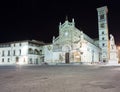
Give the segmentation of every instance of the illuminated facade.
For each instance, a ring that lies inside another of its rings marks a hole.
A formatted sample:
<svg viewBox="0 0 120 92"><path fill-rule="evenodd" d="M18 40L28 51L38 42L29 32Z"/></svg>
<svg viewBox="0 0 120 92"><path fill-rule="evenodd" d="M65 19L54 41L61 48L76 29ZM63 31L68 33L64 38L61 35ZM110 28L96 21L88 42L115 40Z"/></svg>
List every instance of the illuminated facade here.
<svg viewBox="0 0 120 92"><path fill-rule="evenodd" d="M43 47L44 43L42 42L37 41L33 40L29 41L31 40L27 40L25 41L20 41L5 43L1 43L0 46L0 64L40 64L43 60L44 56L43 58Z"/></svg>
<svg viewBox="0 0 120 92"><path fill-rule="evenodd" d="M59 29L59 36L57 38L53 37L53 43L50 45L46 45L45 57L45 61L51 63L75 63L73 62L78 63L94 63L100 61L99 54L100 56L100 50L98 40L94 40L92 39L80 30L75 27L74 19L72 19L72 22L69 22L67 19L62 25L60 22ZM51 55L50 57L48 56Z"/></svg>
<svg viewBox="0 0 120 92"><path fill-rule="evenodd" d="M113 42L112 43L109 39L108 26L107 19L107 15L108 11L107 6L105 6L103 7L97 8L98 16L98 31L99 35L98 40L93 39L91 38L87 35L81 30L80 30L75 27L75 22L73 18L71 22L70 22L66 19L64 23L62 24L61 22L59 25L59 36L55 38L54 36L53 39L53 40L51 45L46 45L45 48L45 61L51 63L71 63L75 62L80 63L91 63L104 62L108 62L112 60L113 62L117 62L117 52L115 42L114 44L114 48L112 45L112 50L110 47Z"/></svg>
<svg viewBox="0 0 120 92"><path fill-rule="evenodd" d="M102 62L108 61L109 57L109 39L108 35L109 37L108 33L109 35L108 30L107 16L108 10L106 6L104 7L97 8L98 14L98 28L99 32L98 30L99 34L99 47L100 47L102 51L101 52L101 56L100 56L102 61L104 61Z"/></svg>
<svg viewBox="0 0 120 92"><path fill-rule="evenodd" d="M97 40L91 38L82 31L75 27L75 22L73 18L71 22L66 19L64 23L61 23L60 21L59 28L59 36L57 37L53 36L53 39L51 44L44 44L43 42L32 40L31 42L30 40L22 41L7 43L0 44L0 64L41 64L42 62L46 62L50 64L65 63L94 63L106 62L109 64L118 64L117 53L117 51L113 35L111 33L109 37L108 29L107 16L108 10L106 6L98 8L97 7L98 17L98 32L99 36ZM110 40L109 38L110 36Z"/></svg>

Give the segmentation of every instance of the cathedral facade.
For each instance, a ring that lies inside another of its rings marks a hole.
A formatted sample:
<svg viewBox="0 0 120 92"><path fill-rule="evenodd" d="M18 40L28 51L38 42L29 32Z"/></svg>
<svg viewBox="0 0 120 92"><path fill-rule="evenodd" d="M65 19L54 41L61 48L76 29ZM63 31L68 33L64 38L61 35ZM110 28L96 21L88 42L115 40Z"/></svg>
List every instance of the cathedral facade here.
<svg viewBox="0 0 120 92"><path fill-rule="evenodd" d="M71 22L70 22L66 19L64 23L60 23L59 26L59 36L55 38L56 37L53 37L52 44L48 45L45 46L45 62L52 63L75 63L73 62L80 63L91 63L108 62L117 62L117 53L116 46L112 38L114 38L112 34L110 34L110 38L109 40L108 26L107 19L107 15L108 11L107 6L105 6L103 7L97 8L98 16L98 33L99 35L98 40L93 39L91 38L81 30L75 27L75 22L73 18Z"/></svg>

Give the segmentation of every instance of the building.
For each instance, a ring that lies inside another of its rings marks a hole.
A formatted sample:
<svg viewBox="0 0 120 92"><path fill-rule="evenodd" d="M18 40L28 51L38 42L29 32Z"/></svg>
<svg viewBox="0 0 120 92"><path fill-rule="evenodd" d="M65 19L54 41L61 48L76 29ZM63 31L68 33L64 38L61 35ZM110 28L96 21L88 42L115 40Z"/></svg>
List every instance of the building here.
<svg viewBox="0 0 120 92"><path fill-rule="evenodd" d="M33 40L27 40L23 41L18 41L6 43L1 43L0 46L0 64L40 64L43 60L44 59L43 52L43 47L44 43L39 41Z"/></svg>
<svg viewBox="0 0 120 92"><path fill-rule="evenodd" d="M62 25L60 22L59 29L59 36L57 38L53 37L53 41L52 45L49 45L47 46L48 50L46 54L45 53L45 58L46 62L50 61L56 63L54 62L60 63L64 63L81 62L95 62L99 61L100 47L99 49L98 41L96 41L92 39L81 31L75 27L74 19L72 19L72 22L69 22L67 19ZM51 55L52 55L49 59L47 56ZM50 53L52 54L49 54Z"/></svg>
<svg viewBox="0 0 120 92"><path fill-rule="evenodd" d="M111 35L113 39L113 35L111 33L110 40L109 39L108 26L107 19L107 15L108 11L107 6L105 6L103 7L97 8L98 16L98 33L99 35L98 40L93 39L91 38L81 30L80 30L75 27L75 22L73 18L71 22L70 22L66 19L64 23L62 24L61 22L59 25L59 36L55 38L54 36L53 39L53 40L51 45L46 45L45 48L45 61L51 63L75 63L73 62L82 63L90 63L107 62L117 62L117 52L115 43L111 39ZM112 45L112 49L111 47Z"/></svg>
<svg viewBox="0 0 120 92"><path fill-rule="evenodd" d="M97 8L98 16L98 32L99 36L97 40L90 37L81 30L75 27L75 24L74 17L71 22L66 19L64 23L61 23L60 21L59 28L59 36L57 37L53 36L52 43L50 44L44 44L43 42L32 40L31 42L30 40L13 42L7 43L1 43L0 46L0 64L41 64L41 62L46 62L50 64L63 63L94 63L92 64L96 63L105 62L109 64L117 64L118 62L117 55L117 51L113 35L111 33L110 36L108 30L107 15L108 11L107 6L102 6L104 7Z"/></svg>

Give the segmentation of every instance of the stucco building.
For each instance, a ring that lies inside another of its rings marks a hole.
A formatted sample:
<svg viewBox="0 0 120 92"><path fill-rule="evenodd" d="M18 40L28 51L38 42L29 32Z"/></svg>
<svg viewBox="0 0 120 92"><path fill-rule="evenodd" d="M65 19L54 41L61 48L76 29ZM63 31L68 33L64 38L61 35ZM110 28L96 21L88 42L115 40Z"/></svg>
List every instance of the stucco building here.
<svg viewBox="0 0 120 92"><path fill-rule="evenodd" d="M22 41L18 41L6 43L1 43L0 46L0 64L40 64L43 60L44 62L43 58L44 60L43 51L43 47L44 43L39 41L33 40L26 40Z"/></svg>

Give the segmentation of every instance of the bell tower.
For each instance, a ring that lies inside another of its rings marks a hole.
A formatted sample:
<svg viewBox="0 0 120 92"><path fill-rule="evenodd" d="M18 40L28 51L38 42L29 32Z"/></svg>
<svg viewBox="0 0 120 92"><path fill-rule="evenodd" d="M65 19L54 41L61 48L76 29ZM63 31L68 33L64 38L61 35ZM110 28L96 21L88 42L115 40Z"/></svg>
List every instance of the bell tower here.
<svg viewBox="0 0 120 92"><path fill-rule="evenodd" d="M99 33L98 31L99 35L99 47L101 48L101 52L100 57L101 61L105 62L109 60L109 44L108 31L108 27L107 16L108 10L107 6L105 6L97 8L98 16L98 29Z"/></svg>

